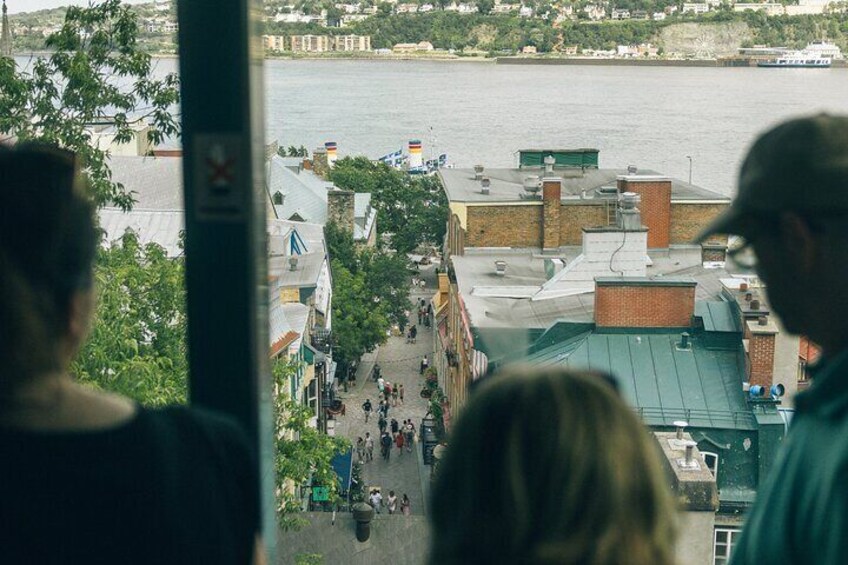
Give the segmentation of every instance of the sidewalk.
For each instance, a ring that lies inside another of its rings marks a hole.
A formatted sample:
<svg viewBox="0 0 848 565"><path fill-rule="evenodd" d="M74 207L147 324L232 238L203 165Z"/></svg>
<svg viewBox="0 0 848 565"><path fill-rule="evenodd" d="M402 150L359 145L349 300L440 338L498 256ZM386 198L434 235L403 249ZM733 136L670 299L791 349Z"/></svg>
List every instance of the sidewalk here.
<svg viewBox="0 0 848 565"><path fill-rule="evenodd" d="M402 454L393 446L389 462L385 461L380 457L378 418L376 414L379 391L375 382L369 379L374 362L379 362L383 378L394 385L403 384L405 391L405 402L389 409L388 420L396 419L401 426L404 419L412 419L417 431L420 431L421 421L428 409L428 402L419 395L424 380L419 374L419 362L425 354L432 360L433 348L432 327L419 325L416 344L406 344L406 337L389 337L386 343L374 352L362 357L357 373L356 386L338 395L346 405L346 415L336 418L336 433L351 440L355 447L356 439L368 432L375 438L374 460L363 465L363 478L367 488L378 487L382 490L384 504L390 490L394 491L400 501L404 492L409 497L412 514L426 514L426 499L429 494L429 479L430 467L423 464L420 442L416 442L411 453L404 448ZM414 290L410 293L411 302L417 303L422 297L428 302L436 283L433 266L422 267L420 276L427 281L426 291ZM366 425L361 406L369 397L375 410ZM411 322L417 322L417 307L410 307Z"/></svg>

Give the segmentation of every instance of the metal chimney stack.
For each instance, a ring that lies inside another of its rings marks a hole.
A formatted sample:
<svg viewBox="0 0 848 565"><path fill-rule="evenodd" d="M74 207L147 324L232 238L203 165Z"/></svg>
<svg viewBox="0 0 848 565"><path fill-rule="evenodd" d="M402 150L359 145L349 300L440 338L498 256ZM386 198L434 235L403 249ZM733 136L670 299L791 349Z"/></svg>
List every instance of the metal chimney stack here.
<svg viewBox="0 0 848 565"><path fill-rule="evenodd" d="M638 230L642 228L641 215L640 211L638 207L641 201L641 196L633 192L624 192L619 195L618 203L618 207L616 211L616 222L619 228L626 231L631 230Z"/></svg>

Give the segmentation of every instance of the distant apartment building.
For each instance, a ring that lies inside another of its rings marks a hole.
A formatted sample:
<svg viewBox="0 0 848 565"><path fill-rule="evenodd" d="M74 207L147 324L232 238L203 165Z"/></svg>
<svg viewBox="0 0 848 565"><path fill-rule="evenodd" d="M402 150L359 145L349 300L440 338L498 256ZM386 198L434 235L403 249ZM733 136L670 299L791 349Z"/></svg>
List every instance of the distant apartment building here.
<svg viewBox="0 0 848 565"><path fill-rule="evenodd" d="M583 9L584 13L587 15L589 19L594 21L601 20L606 18L606 11L604 7L599 5L593 4L588 4Z"/></svg>
<svg viewBox="0 0 848 565"><path fill-rule="evenodd" d="M291 52L308 52L312 53L319 52L327 52L331 50L331 37L324 35L316 35L309 34L305 35L293 35L291 38Z"/></svg>
<svg viewBox="0 0 848 565"><path fill-rule="evenodd" d="M690 13L698 15L700 14L704 14L710 11L710 6L705 3L684 3L682 7L682 13L685 14Z"/></svg>
<svg viewBox="0 0 848 565"><path fill-rule="evenodd" d="M617 20L626 20L631 19L631 15L629 10L623 9L613 9L611 15L612 19Z"/></svg>
<svg viewBox="0 0 848 565"><path fill-rule="evenodd" d="M335 51L347 52L364 51L371 51L371 36L349 35L343 35L334 37L333 47Z"/></svg>
<svg viewBox="0 0 848 565"><path fill-rule="evenodd" d="M263 45L266 51L285 51L286 47L285 36L281 35L263 35Z"/></svg>
<svg viewBox="0 0 848 565"><path fill-rule="evenodd" d="M753 11L760 11L764 12L769 16L773 16L782 15L784 12L782 4L770 2L768 3L736 3L733 8L735 12L742 12L750 10Z"/></svg>

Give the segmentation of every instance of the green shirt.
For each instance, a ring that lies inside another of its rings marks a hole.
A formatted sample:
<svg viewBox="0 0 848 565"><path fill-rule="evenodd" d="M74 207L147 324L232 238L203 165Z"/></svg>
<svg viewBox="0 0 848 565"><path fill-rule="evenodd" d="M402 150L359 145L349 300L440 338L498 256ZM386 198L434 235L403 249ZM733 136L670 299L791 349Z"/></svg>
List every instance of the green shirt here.
<svg viewBox="0 0 848 565"><path fill-rule="evenodd" d="M796 412L781 450L765 482L761 487L738 545L732 550L731 565L790 564L842 565L848 562L848 350L820 364L813 372L813 383L809 389L796 397Z"/></svg>

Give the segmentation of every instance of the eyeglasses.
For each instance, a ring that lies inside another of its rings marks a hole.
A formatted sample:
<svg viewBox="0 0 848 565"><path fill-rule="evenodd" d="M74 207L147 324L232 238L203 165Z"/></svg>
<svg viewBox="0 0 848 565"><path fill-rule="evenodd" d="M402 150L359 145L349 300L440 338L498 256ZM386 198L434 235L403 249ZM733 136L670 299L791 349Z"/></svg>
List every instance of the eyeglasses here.
<svg viewBox="0 0 848 565"><path fill-rule="evenodd" d="M744 269L752 269L756 267L757 259L751 240L741 237L737 237L729 243L727 250L727 258L737 267Z"/></svg>

